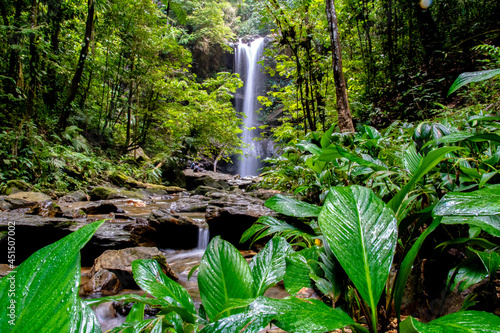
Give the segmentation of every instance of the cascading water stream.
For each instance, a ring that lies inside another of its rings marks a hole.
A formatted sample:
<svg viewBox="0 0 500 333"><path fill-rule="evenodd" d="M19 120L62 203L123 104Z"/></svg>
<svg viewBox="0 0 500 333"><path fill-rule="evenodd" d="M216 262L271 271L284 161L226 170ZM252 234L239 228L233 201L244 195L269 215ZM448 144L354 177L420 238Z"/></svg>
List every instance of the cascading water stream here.
<svg viewBox="0 0 500 333"><path fill-rule="evenodd" d="M256 127L259 125L256 113L260 106L257 97L261 89L262 81L262 75L261 66L257 63L260 59L263 53L264 45L264 38L259 38L248 44L241 41L236 49L235 56L235 71L239 74L243 81L243 102L235 104L238 112L242 112L245 116L243 123L242 141L249 147L243 149L243 160L239 162L238 172L241 176L258 175L258 169L262 166L259 157L260 153L256 148L254 140L256 134L256 130L248 130L245 128Z"/></svg>

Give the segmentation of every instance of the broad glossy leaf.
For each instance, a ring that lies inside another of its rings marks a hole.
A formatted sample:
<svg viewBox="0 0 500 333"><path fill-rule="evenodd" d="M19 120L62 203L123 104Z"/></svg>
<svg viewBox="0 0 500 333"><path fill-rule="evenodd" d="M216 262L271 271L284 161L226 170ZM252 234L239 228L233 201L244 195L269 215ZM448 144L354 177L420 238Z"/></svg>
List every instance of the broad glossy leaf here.
<svg viewBox="0 0 500 333"><path fill-rule="evenodd" d="M323 150L316 145L312 143L305 141L301 141L300 143L296 144L296 146L313 154L317 156L321 155L322 151Z"/></svg>
<svg viewBox="0 0 500 333"><path fill-rule="evenodd" d="M479 311L462 311L450 314L434 320L427 324L421 323L410 316L401 324L401 332L432 333L462 333L466 332L475 333L497 333L500 326L500 317L493 315L495 314Z"/></svg>
<svg viewBox="0 0 500 333"><path fill-rule="evenodd" d="M472 244L480 246L486 249L489 249L497 246L497 245L485 239L481 238L457 238L446 242L444 242L436 246L436 248L443 246L445 246L457 244Z"/></svg>
<svg viewBox="0 0 500 333"><path fill-rule="evenodd" d="M410 175L414 175L417 171L423 158L422 157L416 150L414 144L410 144L404 152L403 157L403 163L404 167L408 170Z"/></svg>
<svg viewBox="0 0 500 333"><path fill-rule="evenodd" d="M321 211L321 207L301 201L285 196L279 194L265 201L265 206L277 212L287 216L298 217L317 217Z"/></svg>
<svg viewBox="0 0 500 333"><path fill-rule="evenodd" d="M262 330L278 315L274 312L268 313L261 311L258 309L253 309L253 310L223 318L212 324L205 326L199 333L233 333L237 332L246 333L256 333Z"/></svg>
<svg viewBox="0 0 500 333"><path fill-rule="evenodd" d="M315 235L307 232L283 221L282 221L270 216L261 216L252 226L244 232L240 241L242 244L251 238L253 238L252 243L266 236L271 235L278 233L287 239L298 236L302 237L307 238L315 237Z"/></svg>
<svg viewBox="0 0 500 333"><path fill-rule="evenodd" d="M253 280L249 266L238 250L228 242L223 240L219 237L215 237L209 244L201 261L198 276L198 283L202 301L209 319L213 321L218 314L224 310L227 300L231 298L252 298L254 294L253 289Z"/></svg>
<svg viewBox="0 0 500 333"><path fill-rule="evenodd" d="M285 275L286 266L285 259L288 255L294 253L293 249L283 237L275 237L268 242L262 251L261 251L254 257L250 264L250 269L253 277L255 289L255 296L262 296L265 291L283 279Z"/></svg>
<svg viewBox="0 0 500 333"><path fill-rule="evenodd" d="M331 141L331 136L334 131L335 127L336 127L336 123L335 123L324 133L321 139L321 146L323 149L326 148L330 145Z"/></svg>
<svg viewBox="0 0 500 333"><path fill-rule="evenodd" d="M455 133L441 137L438 141L442 143L453 143L462 141L466 140L474 142L478 142L491 141L500 142L500 136L496 134L492 133L477 134L477 135L466 132L458 132L460 133Z"/></svg>
<svg viewBox="0 0 500 333"><path fill-rule="evenodd" d="M398 319L400 318L401 306L407 280L413 266L414 261L423 243L428 235L435 230L440 223L440 218L436 218L428 228L419 236L417 240L412 246L410 250L406 255L401 265L397 275L395 284L394 289L394 305Z"/></svg>
<svg viewBox="0 0 500 333"><path fill-rule="evenodd" d="M80 250L90 239L94 233L104 221L98 221L83 227L60 240L36 252L0 281L0 332L17 332L21 333L40 332L71 332L76 331L89 332L100 332L100 328L92 311L88 309L78 296L80 280ZM8 308L11 304L11 300L15 300L15 327L9 325ZM10 295L11 281L15 281L15 295Z"/></svg>
<svg viewBox="0 0 500 333"><path fill-rule="evenodd" d="M480 71L472 72L467 72L460 74L457 78L453 83L448 92L448 96L457 90L461 87L469 83L483 81L492 78L497 75L500 75L500 69L493 69L491 70Z"/></svg>
<svg viewBox="0 0 500 333"><path fill-rule="evenodd" d="M182 286L171 279L164 274L156 260L152 259L143 259L141 260L136 260L132 262L132 267L134 278L140 288L155 297L170 302L175 306L181 306L191 313L196 313L194 304L188 292Z"/></svg>
<svg viewBox="0 0 500 333"><path fill-rule="evenodd" d="M371 139L377 139L377 140L381 138L382 137L378 130L371 126L365 125L363 126L366 133Z"/></svg>
<svg viewBox="0 0 500 333"><path fill-rule="evenodd" d="M434 216L443 216L442 224L467 224L475 226L495 236L500 237L500 184L495 184L476 191L466 193L458 192L447 193L439 202L433 210Z"/></svg>
<svg viewBox="0 0 500 333"><path fill-rule="evenodd" d="M126 323L139 322L144 320L144 314L145 304L143 303L134 303L125 321ZM134 329L132 328L127 328L122 331L122 333L134 333Z"/></svg>
<svg viewBox="0 0 500 333"><path fill-rule="evenodd" d="M304 256L299 253L294 253L286 257L286 272L284 276L284 280L285 288L288 293L292 295L296 295L302 288L312 288L313 284L311 280L310 275L312 271L307 262L307 260Z"/></svg>
<svg viewBox="0 0 500 333"><path fill-rule="evenodd" d="M382 200L377 197L370 189L359 186L350 186L348 187L332 187L324 205L318 221L324 236L333 253L366 302L375 309L383 290L390 270L397 240L397 223L393 213Z"/></svg>
<svg viewBox="0 0 500 333"><path fill-rule="evenodd" d="M322 161L327 162L332 161L336 159L344 157L340 153L335 144L331 144L331 145L324 149L319 157L319 160Z"/></svg>
<svg viewBox="0 0 500 333"><path fill-rule="evenodd" d="M458 292L460 293L466 289L483 280L488 276L488 273L481 262L478 260L467 260L462 264L458 266L454 269L450 270L447 283L449 287L449 292L453 291L458 284Z"/></svg>
<svg viewBox="0 0 500 333"><path fill-rule="evenodd" d="M477 254L483 264L485 269L487 270L488 274L491 278L495 277L496 273L499 268L500 264L500 253L495 251L479 251L472 249L473 252Z"/></svg>
<svg viewBox="0 0 500 333"><path fill-rule="evenodd" d="M389 201L388 206L396 213L407 194L411 191L415 184L417 182L426 174L431 170L444 158L447 153L461 149L463 149L459 147L442 147L432 151L426 155L420 164L420 166L416 172L404 187Z"/></svg>
<svg viewBox="0 0 500 333"><path fill-rule="evenodd" d="M250 309L270 313L276 313L275 325L288 332L302 333L325 332L356 324L346 313L338 309L330 307L318 300L314 299L300 299L296 298L280 299L274 299L263 297L259 297L250 305Z"/></svg>

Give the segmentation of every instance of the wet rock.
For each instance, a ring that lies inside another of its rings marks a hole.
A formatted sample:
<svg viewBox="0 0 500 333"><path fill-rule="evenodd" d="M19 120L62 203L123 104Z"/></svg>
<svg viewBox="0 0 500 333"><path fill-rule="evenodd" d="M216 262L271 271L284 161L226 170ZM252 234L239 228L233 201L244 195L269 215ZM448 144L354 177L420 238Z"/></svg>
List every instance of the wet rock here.
<svg viewBox="0 0 500 333"><path fill-rule="evenodd" d="M149 225L147 219L138 218L136 223L129 224L124 227L124 230L129 231L131 240L138 246L151 247L157 246L156 242L152 240L157 238L156 229Z"/></svg>
<svg viewBox="0 0 500 333"><path fill-rule="evenodd" d="M12 271L11 267L7 264L0 264L0 278L2 278L4 277Z"/></svg>
<svg viewBox="0 0 500 333"><path fill-rule="evenodd" d="M208 186L213 188L226 190L230 188L230 186L227 181L234 179L234 176L225 174L210 172L212 171L200 172L195 172L190 169L185 169L184 173L186 181L186 188L189 190L193 190L200 186Z"/></svg>
<svg viewBox="0 0 500 333"><path fill-rule="evenodd" d="M38 204L45 201L50 201L51 197L45 194L38 192L17 192L7 196L6 201L11 204L12 208L10 209L29 208L33 208Z"/></svg>
<svg viewBox="0 0 500 333"><path fill-rule="evenodd" d="M256 190L251 192L250 195L257 198L264 200L266 200L278 194L280 194L283 192L276 190L262 189L258 189Z"/></svg>
<svg viewBox="0 0 500 333"><path fill-rule="evenodd" d="M230 242L237 247L244 247L239 241L243 233L255 223L260 216L268 215L272 216L276 215L273 211L264 206L264 200L258 199L250 196L235 193L219 192L210 193L211 199L206 211L205 218L210 230L210 237L212 238L219 235L224 239Z"/></svg>
<svg viewBox="0 0 500 333"><path fill-rule="evenodd" d="M200 195L194 195L189 197L182 197L175 201L171 203L170 208L175 212L205 212L210 198Z"/></svg>
<svg viewBox="0 0 500 333"><path fill-rule="evenodd" d="M64 214L60 206L56 204L51 201L47 201L39 203L34 207L31 210L27 212L27 214L44 216L45 217L63 217Z"/></svg>
<svg viewBox="0 0 500 333"><path fill-rule="evenodd" d="M96 187L91 191L90 198L92 201L105 200L117 199L130 198L134 198L144 200L145 198L144 194L136 191L130 191L119 189L109 187L99 186L101 187Z"/></svg>
<svg viewBox="0 0 500 333"><path fill-rule="evenodd" d="M82 211L88 215L100 215L114 213L124 213L124 211L113 204L108 202L95 202L79 208Z"/></svg>
<svg viewBox="0 0 500 333"><path fill-rule="evenodd" d="M204 195L210 192L219 191L217 190L219 189L208 186L201 185L196 188L196 189L193 193L196 195Z"/></svg>
<svg viewBox="0 0 500 333"><path fill-rule="evenodd" d="M201 225L193 220L175 213L170 209L160 209L156 210L153 210L148 219L149 221L149 225L157 231L155 240L160 248L183 249L190 249L196 247L197 244L198 230Z"/></svg>
<svg viewBox="0 0 500 333"><path fill-rule="evenodd" d="M163 272L172 279L177 280L178 278L174 271L169 267L163 254L155 247L132 247L119 250L108 250L96 259L89 273L90 280L83 286L83 291L87 294L104 291L109 294L115 293L123 288L138 288L133 278L131 264L134 260L143 259L154 259L158 261Z"/></svg>
<svg viewBox="0 0 500 333"><path fill-rule="evenodd" d="M59 199L59 202L69 203L85 201L89 201L90 200L90 196L81 191L78 191L70 193L66 195L65 195Z"/></svg>

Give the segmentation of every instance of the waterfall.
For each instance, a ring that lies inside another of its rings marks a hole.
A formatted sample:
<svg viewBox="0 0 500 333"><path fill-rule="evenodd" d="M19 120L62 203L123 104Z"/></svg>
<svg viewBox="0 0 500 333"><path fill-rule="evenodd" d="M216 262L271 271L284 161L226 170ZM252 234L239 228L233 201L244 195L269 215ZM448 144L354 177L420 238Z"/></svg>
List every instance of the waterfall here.
<svg viewBox="0 0 500 333"><path fill-rule="evenodd" d="M197 249L205 250L206 249L209 242L209 232L208 228L203 228L199 227L198 234L198 238L196 250Z"/></svg>
<svg viewBox="0 0 500 333"><path fill-rule="evenodd" d="M240 40L235 52L235 70L243 81L243 101L240 103L236 102L236 110L244 114L242 141L250 147L243 149L244 156L242 161L239 161L238 172L241 176L258 175L258 170L261 166L260 158L261 152L257 148L253 140L257 135L256 130L247 130L246 128L259 126L256 112L260 107L257 97L262 89L262 76L261 65L257 64L263 53L264 43L264 38L258 38L249 44L244 43Z"/></svg>

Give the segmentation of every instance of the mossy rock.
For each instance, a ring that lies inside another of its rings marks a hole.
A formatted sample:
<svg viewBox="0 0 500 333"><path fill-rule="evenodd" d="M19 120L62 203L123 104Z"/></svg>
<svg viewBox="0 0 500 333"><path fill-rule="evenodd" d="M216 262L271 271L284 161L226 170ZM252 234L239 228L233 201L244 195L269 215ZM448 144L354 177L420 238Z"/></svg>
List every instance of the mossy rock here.
<svg viewBox="0 0 500 333"><path fill-rule="evenodd" d="M144 187L143 184L128 176L120 172L115 172L110 175L109 174L109 178L115 185L132 188L137 188Z"/></svg>
<svg viewBox="0 0 500 333"><path fill-rule="evenodd" d="M145 196L141 193L137 192L111 188L102 186L100 187L96 187L91 191L90 196L92 201L101 200L107 200L125 198L132 198L144 200Z"/></svg>
<svg viewBox="0 0 500 333"><path fill-rule="evenodd" d="M0 187L1 194L9 195L14 193L27 191L30 187L30 185L22 180L9 180L6 184L6 185L1 188Z"/></svg>

